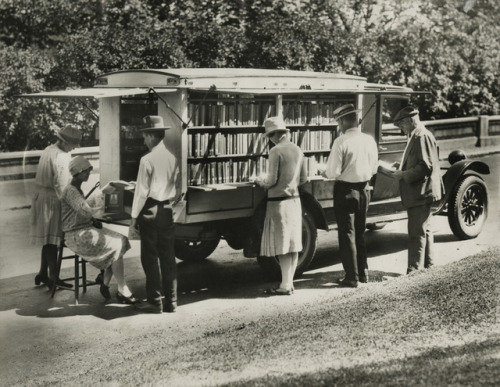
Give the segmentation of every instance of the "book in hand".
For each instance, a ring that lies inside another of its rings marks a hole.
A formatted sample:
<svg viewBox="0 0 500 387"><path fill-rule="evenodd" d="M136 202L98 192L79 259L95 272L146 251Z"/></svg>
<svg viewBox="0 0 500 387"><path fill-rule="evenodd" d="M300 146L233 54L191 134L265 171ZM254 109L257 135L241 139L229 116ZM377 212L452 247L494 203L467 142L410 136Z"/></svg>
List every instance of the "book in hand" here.
<svg viewBox="0 0 500 387"><path fill-rule="evenodd" d="M131 226L129 226L128 232L128 236L127 236L129 240L140 240L140 231L137 229Z"/></svg>
<svg viewBox="0 0 500 387"><path fill-rule="evenodd" d="M115 188L119 189L130 190L134 190L135 188L136 183L133 181L128 182L121 180L118 180L114 181L110 181L109 184Z"/></svg>
<svg viewBox="0 0 500 387"><path fill-rule="evenodd" d="M388 176L392 176L395 171L398 170L392 165L394 164L390 164L382 160L379 160L379 164L378 171Z"/></svg>

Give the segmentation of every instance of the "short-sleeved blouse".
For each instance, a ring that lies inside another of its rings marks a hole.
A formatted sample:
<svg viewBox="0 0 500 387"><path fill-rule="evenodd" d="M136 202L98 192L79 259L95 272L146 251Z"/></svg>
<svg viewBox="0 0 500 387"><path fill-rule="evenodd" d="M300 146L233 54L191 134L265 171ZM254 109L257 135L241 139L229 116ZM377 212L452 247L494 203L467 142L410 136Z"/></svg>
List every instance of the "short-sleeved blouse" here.
<svg viewBox="0 0 500 387"><path fill-rule="evenodd" d="M65 233L65 242L67 247L99 269L105 269L122 256L131 247L128 238L122 234L106 228L97 228L93 226L92 218L100 209L100 207L92 207L85 199L80 191L72 185L68 185L63 192L62 205L63 230Z"/></svg>

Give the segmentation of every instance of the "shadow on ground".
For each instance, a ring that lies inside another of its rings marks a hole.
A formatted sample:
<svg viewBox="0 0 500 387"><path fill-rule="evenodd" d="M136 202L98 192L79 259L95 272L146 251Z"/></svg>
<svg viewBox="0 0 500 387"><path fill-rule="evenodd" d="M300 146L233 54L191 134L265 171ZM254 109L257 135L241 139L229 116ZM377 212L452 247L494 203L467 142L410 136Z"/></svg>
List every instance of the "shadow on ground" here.
<svg viewBox="0 0 500 387"><path fill-rule="evenodd" d="M194 264L178 262L178 307L211 299L249 299L262 297L266 288L276 287L278 281L262 271L255 259L243 258L240 251L217 249L214 256ZM98 287L90 287L86 293L80 295L80 305L74 305L74 293L58 289L53 300L47 287L33 286L34 273L0 280L0 290L4 296L0 300L0 311L15 310L17 314L25 316L35 316L43 318L89 315L108 320L131 316L137 313L134 307L118 304L115 297L116 285L113 280L111 287L112 299L107 301L101 296ZM296 290L334 288L338 287L336 280L343 277L336 240L336 232L325 234L328 243L321 243L317 250L315 259L309 270L295 280ZM366 233L366 239L369 265L370 259L406 250L406 233L382 233L375 231ZM134 294L140 298L145 299L145 280L139 257L130 257L125 259L125 268L128 285ZM399 275L395 272L377 271L370 270L370 282L381 282L383 277L393 277ZM90 266L88 272L88 279L94 279L98 271ZM60 277L71 276L73 268L67 266ZM327 269L336 264L332 270Z"/></svg>

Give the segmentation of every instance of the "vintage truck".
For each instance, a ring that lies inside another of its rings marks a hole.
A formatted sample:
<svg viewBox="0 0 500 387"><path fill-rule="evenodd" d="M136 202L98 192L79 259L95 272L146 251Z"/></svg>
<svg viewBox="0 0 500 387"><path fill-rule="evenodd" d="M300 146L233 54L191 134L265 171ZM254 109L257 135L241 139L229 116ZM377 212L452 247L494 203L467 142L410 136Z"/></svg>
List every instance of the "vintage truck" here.
<svg viewBox="0 0 500 387"><path fill-rule="evenodd" d="M135 180L140 158L147 150L139 133L142 117L149 114L160 115L171 129L166 131L165 144L180 160L185 205L176 222L176 256L183 261L198 261L209 257L223 238L231 248L243 250L246 257L255 257L266 272L276 275L278 268L275 258L258 257L258 241L266 193L251 181L253 176L265 172L269 145L263 136L263 121L270 115L282 115L291 133L291 139L304 150L310 180L302 189L303 250L300 255L297 276L307 270L315 255L318 229L329 230L336 229L333 211L333 181L318 176L317 164L326 162L332 144L338 133L332 111L342 104L351 103L362 110L359 117L362 130L375 138L378 144L380 160L390 163L401 160L407 139L392 121L395 113L408 104L413 96L420 93L404 87L370 83L364 78L350 75L286 70L185 68L181 69L127 70L104 74L98 77L93 88L39 93L23 96L38 98L97 98L99 102L100 178L102 184L112 180ZM489 173L489 167L481 161L468 160L461 152L450 152L450 165L442 170L446 193L435 209L435 214L447 216L452 232L461 239L473 238L481 232L488 212L488 191L482 176ZM404 219L407 215L400 202L397 183L379 172L373 180L373 191L366 226L374 231L388 222ZM124 206L129 212L133 194L124 192Z"/></svg>

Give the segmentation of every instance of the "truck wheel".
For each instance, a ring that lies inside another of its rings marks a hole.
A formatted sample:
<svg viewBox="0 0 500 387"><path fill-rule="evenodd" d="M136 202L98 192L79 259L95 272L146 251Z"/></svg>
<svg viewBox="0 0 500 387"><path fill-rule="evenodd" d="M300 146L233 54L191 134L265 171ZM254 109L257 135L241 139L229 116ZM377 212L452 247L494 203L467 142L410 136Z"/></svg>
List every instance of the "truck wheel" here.
<svg viewBox="0 0 500 387"><path fill-rule="evenodd" d="M302 239L303 249L299 254L298 263L295 275L297 277L307 270L314 257L317 245L317 228L314 219L307 211L303 211L302 218ZM281 279L281 273L278 259L274 257L268 257L258 256L257 260L262 270L272 279Z"/></svg>
<svg viewBox="0 0 500 387"><path fill-rule="evenodd" d="M456 185L451 193L448 205L448 220L452 233L462 240L474 238L481 233L487 214L487 210L488 202L486 185L480 177L474 175L470 175L462 178Z"/></svg>
<svg viewBox="0 0 500 387"><path fill-rule="evenodd" d="M183 240L175 239L175 256L179 259L188 262L195 262L200 261L206 258L215 250L218 245L220 238L216 239L200 241L195 241Z"/></svg>

